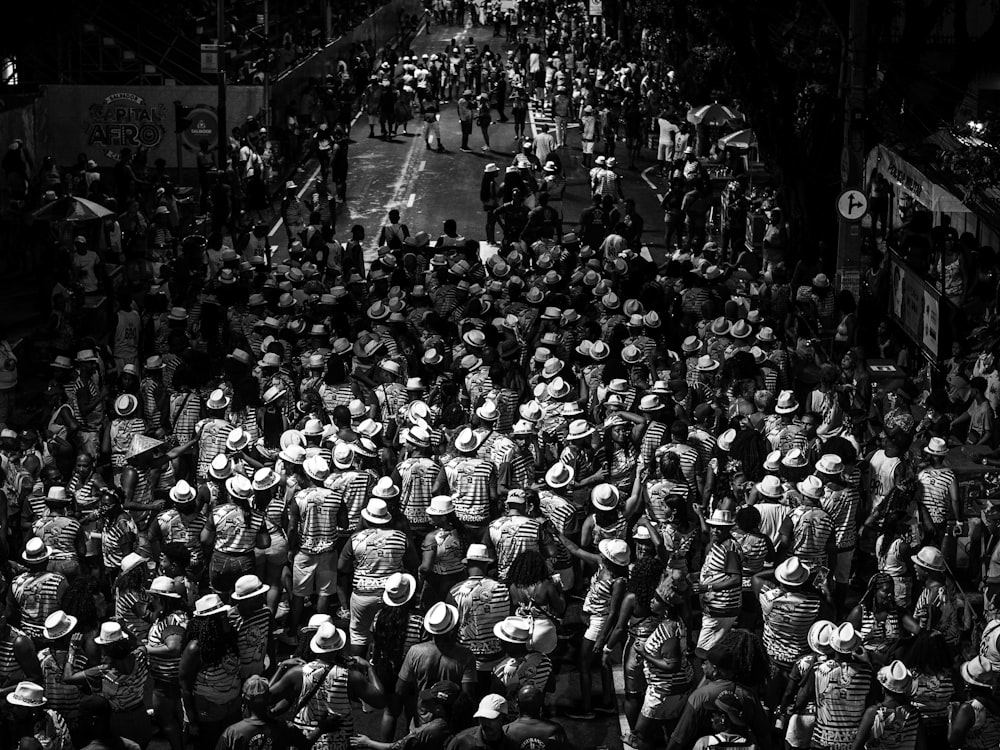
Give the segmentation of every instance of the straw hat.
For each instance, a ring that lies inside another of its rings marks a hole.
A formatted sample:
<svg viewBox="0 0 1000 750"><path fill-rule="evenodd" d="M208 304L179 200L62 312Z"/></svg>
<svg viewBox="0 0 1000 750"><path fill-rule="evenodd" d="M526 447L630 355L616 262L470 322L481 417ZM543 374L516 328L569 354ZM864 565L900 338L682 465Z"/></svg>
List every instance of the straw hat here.
<svg viewBox="0 0 1000 750"><path fill-rule="evenodd" d="M627 566L630 562L631 558L627 542L621 539L604 539L599 542L598 549L601 555L610 562L621 567Z"/></svg>
<svg viewBox="0 0 1000 750"><path fill-rule="evenodd" d="M855 652L862 643L861 637L850 622L846 622L833 629L830 636L830 643L833 650L843 654L849 654Z"/></svg>
<svg viewBox="0 0 1000 750"><path fill-rule="evenodd" d="M424 617L424 626L425 630L433 635L441 635L449 632L457 626L459 619L459 611L455 606L442 602L438 602L431 606Z"/></svg>
<svg viewBox="0 0 1000 750"><path fill-rule="evenodd" d="M112 621L102 623L99 634L94 638L94 642L100 645L109 645L126 639L127 637L120 623Z"/></svg>
<svg viewBox="0 0 1000 750"><path fill-rule="evenodd" d="M997 681L997 672L993 667L991 663L981 655L974 656L974 658L963 663L960 669L961 675L965 682L976 686L988 688L993 688Z"/></svg>
<svg viewBox="0 0 1000 750"><path fill-rule="evenodd" d="M775 579L781 584L794 587L803 585L809 580L810 574L807 568L804 567L797 556L792 556L785 560L776 567L775 572Z"/></svg>
<svg viewBox="0 0 1000 750"><path fill-rule="evenodd" d="M475 452L479 448L483 437L470 428L466 427L461 430L455 439L455 447L459 452L468 453Z"/></svg>
<svg viewBox="0 0 1000 750"><path fill-rule="evenodd" d="M593 435L595 430L585 419L578 419L570 422L565 440L569 441L582 439Z"/></svg>
<svg viewBox="0 0 1000 750"><path fill-rule="evenodd" d="M241 474L234 474L225 480L225 487L230 496L242 500L250 499L253 495L253 488L249 479Z"/></svg>
<svg viewBox="0 0 1000 750"><path fill-rule="evenodd" d="M835 454L823 454L817 461L815 465L815 472L830 476L838 476L842 474L844 467L842 458Z"/></svg>
<svg viewBox="0 0 1000 750"><path fill-rule="evenodd" d="M698 358L696 368L700 372L711 372L719 369L720 363L709 355L705 354Z"/></svg>
<svg viewBox="0 0 1000 750"><path fill-rule="evenodd" d="M595 341L590 349L590 357L596 361L601 361L607 358L610 354L610 347L603 341Z"/></svg>
<svg viewBox="0 0 1000 750"><path fill-rule="evenodd" d="M945 456L948 454L949 450L946 440L939 437L931 437L927 446L923 448L923 452L929 455L938 456Z"/></svg>
<svg viewBox="0 0 1000 750"><path fill-rule="evenodd" d="M400 489L393 481L391 477L387 476L381 476L371 490L372 497L383 499L389 499L397 497L400 493Z"/></svg>
<svg viewBox="0 0 1000 750"><path fill-rule="evenodd" d="M45 502L50 505L61 505L68 504L71 500L65 487L56 485L49 488L49 489L45 498Z"/></svg>
<svg viewBox="0 0 1000 750"><path fill-rule="evenodd" d="M17 685L14 691L7 695L7 702L13 705L29 708L38 708L47 704L47 698L45 697L43 687L33 682L27 681L21 681Z"/></svg>
<svg viewBox="0 0 1000 750"><path fill-rule="evenodd" d="M911 559L915 565L927 570L938 572L942 572L946 570L946 564L944 556L939 548L932 546L923 546L916 555L911 555Z"/></svg>
<svg viewBox="0 0 1000 750"><path fill-rule="evenodd" d="M441 516L448 515L455 512L455 508L453 500L449 495L440 495L432 497L425 511L428 515Z"/></svg>
<svg viewBox="0 0 1000 750"><path fill-rule="evenodd" d="M131 552L125 555L120 564L121 573L127 573L139 566L145 566L148 562L147 558L136 552Z"/></svg>
<svg viewBox="0 0 1000 750"><path fill-rule="evenodd" d="M484 544L480 543L474 543L469 545L467 552L463 559L463 563L475 562L492 563L495 559L490 555L488 547Z"/></svg>
<svg viewBox="0 0 1000 750"><path fill-rule="evenodd" d="M361 509L361 516L370 523L377 525L385 525L391 522L392 516L384 499L373 497L368 502L365 508Z"/></svg>
<svg viewBox="0 0 1000 750"><path fill-rule="evenodd" d="M240 601L250 599L264 594L270 590L270 586L262 582L257 575L247 574L237 579L234 586L234 591L231 598L235 601Z"/></svg>
<svg viewBox="0 0 1000 750"><path fill-rule="evenodd" d="M607 511L613 510L618 507L620 500L620 494L618 489L613 485L606 483L602 483L595 486L591 492L591 502L598 510Z"/></svg>
<svg viewBox="0 0 1000 750"><path fill-rule="evenodd" d="M808 465L808 460L804 453L799 448L793 448L781 458L781 465L791 468L801 468Z"/></svg>
<svg viewBox="0 0 1000 750"><path fill-rule="evenodd" d="M282 478L271 468L265 467L256 471L253 476L252 486L255 491L264 491L272 488L278 485Z"/></svg>
<svg viewBox="0 0 1000 750"><path fill-rule="evenodd" d="M545 475L545 481L548 486L554 489L560 489L566 487L571 484L574 478L574 470L569 466L561 461L556 461L547 471Z"/></svg>
<svg viewBox="0 0 1000 750"><path fill-rule="evenodd" d="M774 475L769 474L764 477L756 485L757 492L764 497L773 498L781 498L784 494L784 490L780 478Z"/></svg>
<svg viewBox="0 0 1000 750"><path fill-rule="evenodd" d="M243 450L250 442L250 435L241 427L236 427L228 434L226 441L226 446L227 450L237 452Z"/></svg>
<svg viewBox="0 0 1000 750"><path fill-rule="evenodd" d="M208 617L223 613L229 612L231 607L222 602L221 598L216 594L210 593L201 597L196 601L193 616L196 617Z"/></svg>
<svg viewBox="0 0 1000 750"><path fill-rule="evenodd" d="M532 632L532 622L527 618L519 616L508 616L501 621L495 624L493 628L494 635L501 640L506 642L520 644L526 644L530 641Z"/></svg>
<svg viewBox="0 0 1000 750"><path fill-rule="evenodd" d="M166 576L157 576L152 581L147 591L156 595L174 599L181 599L181 595L177 590L177 586L173 578Z"/></svg>
<svg viewBox="0 0 1000 750"><path fill-rule="evenodd" d="M22 553L22 560L30 564L41 563L49 559L52 550L39 537L34 537L28 540Z"/></svg>
<svg viewBox="0 0 1000 750"><path fill-rule="evenodd" d="M779 393L775 408L775 413L782 414L792 413L798 410L799 404L793 392L789 390L784 390Z"/></svg>
<svg viewBox="0 0 1000 750"><path fill-rule="evenodd" d="M354 459L354 449L350 444L340 443L335 446L333 450L332 458L334 466L338 469L344 470L348 469L353 465Z"/></svg>
<svg viewBox="0 0 1000 750"><path fill-rule="evenodd" d="M571 392L571 385L561 377L557 376L549 382L546 388L549 397L555 400L559 400L566 397Z"/></svg>
<svg viewBox="0 0 1000 750"><path fill-rule="evenodd" d="M499 419L501 415L500 414L499 409L495 401L487 399L482 405L475 410L477 416L485 421L493 422Z"/></svg>
<svg viewBox="0 0 1000 750"><path fill-rule="evenodd" d="M889 664L881 668L877 674L877 679L884 689L893 693L908 694L912 686L912 675L904 663L898 660L894 660Z"/></svg>
<svg viewBox="0 0 1000 750"><path fill-rule="evenodd" d="M732 527L736 524L731 510L717 509L712 512L710 517L705 522L709 525L723 527Z"/></svg>
<svg viewBox="0 0 1000 750"><path fill-rule="evenodd" d="M310 641L310 649L316 653L334 653L343 649L347 642L346 634L340 629L335 626L331 621L320 625Z"/></svg>
<svg viewBox="0 0 1000 750"><path fill-rule="evenodd" d="M384 603L388 606L393 607L398 607L403 605L410 601L416 592L416 579L410 574L403 572L396 572L386 579L382 598Z"/></svg>
<svg viewBox="0 0 1000 750"><path fill-rule="evenodd" d="M803 480L797 483L796 487L799 492L805 497L818 500L823 498L824 484L820 478L814 475L809 475Z"/></svg>
<svg viewBox="0 0 1000 750"><path fill-rule="evenodd" d="M136 396L129 394L123 394L116 398L114 404L114 410L116 415L121 418L127 418L136 412L139 406L139 402Z"/></svg>
<svg viewBox="0 0 1000 750"><path fill-rule="evenodd" d="M214 410L223 410L229 407L231 400L222 389L215 389L210 395L209 399L206 403L206 408Z"/></svg>
<svg viewBox="0 0 1000 750"><path fill-rule="evenodd" d="M78 620L75 616L69 615L60 609L51 613L44 621L43 634L47 640L57 640L69 634L76 627Z"/></svg>
<svg viewBox="0 0 1000 750"><path fill-rule="evenodd" d="M811 650L817 654L821 655L828 654L831 650L831 636L835 627L834 623L828 620L818 620L812 624L807 635L807 642Z"/></svg>

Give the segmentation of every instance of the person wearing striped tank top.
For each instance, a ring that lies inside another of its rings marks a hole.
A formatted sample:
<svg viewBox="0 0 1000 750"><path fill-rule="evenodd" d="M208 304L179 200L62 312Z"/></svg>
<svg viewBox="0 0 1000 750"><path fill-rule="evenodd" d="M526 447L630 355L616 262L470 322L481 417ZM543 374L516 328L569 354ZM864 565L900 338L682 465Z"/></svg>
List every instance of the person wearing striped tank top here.
<svg viewBox="0 0 1000 750"><path fill-rule="evenodd" d="M384 604L382 597L386 580L393 574L417 568L417 554L406 533L395 527L393 515L383 499L373 497L361 512L362 528L350 536L341 553L338 563L337 587L342 608L349 601L351 651L359 657L367 651L372 621Z"/></svg>
<svg viewBox="0 0 1000 750"><path fill-rule="evenodd" d="M11 625L5 615L0 615L0 687L6 688L15 685L20 681L26 679L42 683L42 671L35 647L30 636L22 629Z"/></svg>
<svg viewBox="0 0 1000 750"><path fill-rule="evenodd" d="M893 579L888 575L880 572L873 575L859 603L850 613L847 618L861 636L863 645L877 663L884 663L904 635L914 635L920 632L920 628L909 614L895 603Z"/></svg>
<svg viewBox="0 0 1000 750"><path fill-rule="evenodd" d="M795 662L809 651L808 635L814 622L833 614L820 595L810 585L810 573L795 556L780 563L774 571L756 574L753 583L763 616L763 639L771 664L771 676L767 688L767 704L774 707L778 704Z"/></svg>
<svg viewBox="0 0 1000 750"><path fill-rule="evenodd" d="M703 489L704 465L698 451L688 443L688 427L683 421L677 420L671 427L671 435L670 442L658 449L656 455L663 451L669 451L677 454L680 460L681 473L686 484L691 497L702 497Z"/></svg>
<svg viewBox="0 0 1000 750"><path fill-rule="evenodd" d="M498 663L502 656L500 641L494 632L494 626L511 613L510 591L505 585L486 575L487 569L494 561L485 544L470 544L464 559L468 572L468 578L452 587L445 601L458 608L459 620L457 632L458 643L466 647L474 654L480 689L484 690L488 687L491 671Z"/></svg>
<svg viewBox="0 0 1000 750"><path fill-rule="evenodd" d="M492 669L492 678L489 692L504 695L507 699L508 707L507 720L513 720L520 716L520 712L517 699L519 691L526 686L530 686L544 693L552 671L552 662L546 654L531 649L529 645L532 634L532 623L530 619L515 615L507 617L495 625L493 630L500 643L503 653L503 659Z"/></svg>
<svg viewBox="0 0 1000 750"><path fill-rule="evenodd" d="M72 634L77 624L77 618L69 616L61 609L51 614L46 621L44 630L45 646L38 653L38 659L43 675L43 685L49 706L63 717L72 731L76 729L83 690L80 686L65 683L64 673L68 668L75 672L85 668L87 660L85 655L78 652L75 646L71 646L71 640L80 641L82 636Z"/></svg>
<svg viewBox="0 0 1000 750"><path fill-rule="evenodd" d="M711 517L702 521L709 529L710 540L705 553L705 557L694 592L700 594L702 606L702 625L697 647L701 652L708 652L734 625L739 611L742 595L742 557L740 549L731 533L735 523L732 512L728 510L718 509L713 511ZM694 505L694 510L700 514L700 506Z"/></svg>
<svg viewBox="0 0 1000 750"><path fill-rule="evenodd" d="M941 546L946 558L954 567L955 559L955 537L950 533L949 524L962 523L965 515L959 497L958 481L953 470L945 465L948 449L946 442L940 438L933 438L923 450L928 460L928 466L917 474L917 480L921 494L919 499L926 511L934 528L934 538L932 542Z"/></svg>
<svg viewBox="0 0 1000 750"><path fill-rule="evenodd" d="M34 639L41 637L45 620L51 614L58 609L63 596L68 587L67 579L62 574L48 571L50 551L41 539L33 536L26 544L21 557L26 571L14 577L9 592L10 599L20 614L20 625L27 635Z"/></svg>
<svg viewBox="0 0 1000 750"><path fill-rule="evenodd" d="M148 560L140 554L132 552L125 556L121 565L121 572L116 579L113 587L115 619L125 627L140 643L146 640L149 627L151 599L148 589L149 573Z"/></svg>
<svg viewBox="0 0 1000 750"><path fill-rule="evenodd" d="M270 694L279 701L275 707L290 706L294 709L293 725L310 735L324 728L326 722L332 715L340 718L338 725L321 734L313 747L317 750L349 750L354 729L351 701L362 702L379 710L385 706L385 692L375 672L364 659L349 657L345 650L346 634L328 622L320 625L309 642L310 660L287 671L271 685Z"/></svg>
<svg viewBox="0 0 1000 750"><path fill-rule="evenodd" d="M576 582L573 557L567 548L560 541L563 536L578 542L582 523L580 508L566 496L576 476L571 467L561 461L553 464L545 474L545 488L539 492L539 511L546 520L557 543L556 554L550 558L552 569L558 576L564 590L572 591Z"/></svg>
<svg viewBox="0 0 1000 750"><path fill-rule="evenodd" d="M926 748L948 747L948 733L952 699L955 693L954 670L950 651L941 633L925 632L918 634L911 643L905 660L913 679L910 695L910 702L920 715L920 731L924 735Z"/></svg>
<svg viewBox="0 0 1000 750"><path fill-rule="evenodd" d="M334 451L332 470L324 485L338 496L347 513L347 522L344 530L351 534L361 529L361 512L369 498L370 492L378 478L372 470L355 465L355 462L364 460L353 446L339 444Z"/></svg>
<svg viewBox="0 0 1000 750"><path fill-rule="evenodd" d="M820 506L824 493L824 482L815 475L810 475L796 485L801 497L801 504L791 512L793 534L790 554L797 556L805 566L814 571L825 567L827 572L832 569L832 564L836 557L836 537L834 533L834 526L829 514Z"/></svg>
<svg viewBox="0 0 1000 750"><path fill-rule="evenodd" d="M201 534L207 518L203 502L192 487L184 480L179 480L169 491L170 507L158 514L152 527L152 538L160 548L171 543L182 543L190 553L192 569L199 572L204 569L204 552L201 542Z"/></svg>
<svg viewBox="0 0 1000 750"><path fill-rule="evenodd" d="M535 428L529 420L519 419L512 428L511 437L516 449L508 454L504 462L498 464L498 492L502 496L516 489L525 490L534 483L538 470L540 458Z"/></svg>
<svg viewBox="0 0 1000 750"><path fill-rule="evenodd" d="M71 578L80 573L80 561L86 552L86 544L80 523L74 518L70 517L67 513L71 500L65 488L60 486L51 486L45 499L49 515L34 522L32 530L34 536L42 539L51 551L48 569Z"/></svg>
<svg viewBox="0 0 1000 750"><path fill-rule="evenodd" d="M266 666L265 659L269 657L273 664L276 660L272 632L273 623L271 613L265 603L265 595L270 588L255 575L249 574L237 579L231 598L235 606L228 612L236 636L240 663L239 668L241 680L246 681L250 676L263 674Z"/></svg>
<svg viewBox="0 0 1000 750"><path fill-rule="evenodd" d="M418 572L424 582L421 599L424 606L445 599L452 587L466 577L465 554L469 545L474 539L456 515L454 503L449 495L433 497L427 511L435 528L427 533L421 543L421 562Z"/></svg>
<svg viewBox="0 0 1000 750"><path fill-rule="evenodd" d="M146 747L152 735L152 723L144 702L144 694L148 677L148 657L144 645L129 634L117 622L106 622L101 625L101 632L96 641L101 647L102 661L100 669L100 694L107 699L112 709L111 728L119 736L130 739L142 747ZM65 673L66 681L80 684L80 678L87 679L85 672L78 672L71 675L71 665L67 664Z"/></svg>
<svg viewBox="0 0 1000 750"><path fill-rule="evenodd" d="M330 473L329 464L319 455L307 458L302 465L305 475L302 488L297 492L289 505L288 550L295 553L292 563L292 602L288 626L294 632L301 622L306 598L315 594L317 598L316 608L321 614L329 610L329 598L336 593L337 542L340 529L347 525L347 512L336 493L323 485Z"/></svg>
<svg viewBox="0 0 1000 750"><path fill-rule="evenodd" d="M153 683L152 700L155 719L162 733L168 740L171 750L183 750L181 696L178 678L179 663L189 619L183 585L166 576L160 576L151 581L150 590L154 600L153 617L147 637L146 645L149 658L149 668Z"/></svg>
<svg viewBox="0 0 1000 750"><path fill-rule="evenodd" d="M490 523L488 533L490 542L496 555L497 577L501 582L506 582L511 565L518 554L526 550L541 551L545 546L545 540L540 519L530 512L528 493L523 490L511 490L506 497L506 514ZM534 498L534 510L537 514L537 495L532 491Z"/></svg>
<svg viewBox="0 0 1000 750"><path fill-rule="evenodd" d="M404 516L409 523L415 539L421 542L431 529L432 523L426 512L432 497L445 494L447 490L447 480L444 468L436 457L432 455L429 430L417 424L407 430L404 445L404 452L391 474L394 484L400 488L399 504Z"/></svg>
<svg viewBox="0 0 1000 750"><path fill-rule="evenodd" d="M814 684L816 704L816 719L811 746L817 750L849 750L855 740L859 723L866 709L874 675L870 664L856 655L862 641L850 623L845 623L831 631L830 641L833 651L832 658L817 665L814 670Z"/></svg>
<svg viewBox="0 0 1000 750"><path fill-rule="evenodd" d="M819 505L829 516L834 528L835 555L831 571L833 575L833 599L839 616L844 612L855 549L857 545L857 531L860 494L850 489L843 478L847 462L840 455L825 453L815 463L816 476L824 483L823 495ZM852 446L845 444L842 448L852 463L856 455ZM831 439L838 444L842 442L838 439Z"/></svg>
<svg viewBox="0 0 1000 750"><path fill-rule="evenodd" d="M201 534L201 543L212 550L209 566L209 581L215 590L228 592L238 577L252 571L254 564L254 551L267 549L270 545L270 538L264 522L264 516L249 506L254 493L250 480L242 475L234 475L225 480L226 501L215 506L209 515Z"/></svg>
<svg viewBox="0 0 1000 750"><path fill-rule="evenodd" d="M190 733L195 737L197 748L213 748L225 728L240 718L240 682L238 645L229 616L230 607L222 602L217 594L211 593L198 598L184 638L184 646L178 667L178 674L184 719Z"/></svg>
<svg viewBox="0 0 1000 750"><path fill-rule="evenodd" d="M950 747L966 750L992 750L1000 744L1000 700L996 695L996 672L987 660L980 655L961 664L960 673L965 684L967 699L952 713L948 741Z"/></svg>
<svg viewBox="0 0 1000 750"><path fill-rule="evenodd" d="M454 443L457 455L445 464L448 482L453 494L457 516L469 529L475 538L482 538L497 504L497 477L496 468L492 462L476 457L481 437L469 428L465 428L457 436Z"/></svg>

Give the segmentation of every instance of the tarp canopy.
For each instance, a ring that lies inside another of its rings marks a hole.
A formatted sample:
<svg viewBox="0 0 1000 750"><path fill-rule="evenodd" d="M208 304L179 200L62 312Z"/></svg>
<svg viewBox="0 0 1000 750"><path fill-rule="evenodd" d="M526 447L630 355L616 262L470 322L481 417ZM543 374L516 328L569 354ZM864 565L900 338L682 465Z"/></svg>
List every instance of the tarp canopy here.
<svg viewBox="0 0 1000 750"><path fill-rule="evenodd" d="M879 145L870 151L866 160L866 174L871 174L872 169L876 169L881 173L893 184L926 208L933 212L956 213L970 213L970 209L950 191L934 182L918 168L887 146Z"/></svg>

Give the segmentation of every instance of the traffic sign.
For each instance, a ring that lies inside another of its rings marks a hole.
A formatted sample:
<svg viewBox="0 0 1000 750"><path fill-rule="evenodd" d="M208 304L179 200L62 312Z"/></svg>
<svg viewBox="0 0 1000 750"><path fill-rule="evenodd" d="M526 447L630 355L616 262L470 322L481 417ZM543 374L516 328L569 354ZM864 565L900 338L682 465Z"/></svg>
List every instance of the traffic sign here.
<svg viewBox="0 0 1000 750"><path fill-rule="evenodd" d="M203 106L197 106L191 110L187 118L190 123L182 136L183 140L190 149L196 151L200 150L200 142L206 141L210 149L219 143L219 130L218 117L214 111Z"/></svg>
<svg viewBox="0 0 1000 750"><path fill-rule="evenodd" d="M204 74L217 74L219 71L219 45L215 44L200 44L201 72Z"/></svg>
<svg viewBox="0 0 1000 750"><path fill-rule="evenodd" d="M855 189L848 189L841 193L837 201L837 206L838 212L843 219L849 222L855 222L860 221L867 212L868 206L868 200L864 193Z"/></svg>

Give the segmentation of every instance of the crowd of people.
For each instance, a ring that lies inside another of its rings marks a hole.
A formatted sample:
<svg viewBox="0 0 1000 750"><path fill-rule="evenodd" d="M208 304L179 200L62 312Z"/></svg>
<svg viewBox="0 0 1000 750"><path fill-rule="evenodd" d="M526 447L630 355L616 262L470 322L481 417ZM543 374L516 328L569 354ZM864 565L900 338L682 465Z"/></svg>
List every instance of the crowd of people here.
<svg viewBox="0 0 1000 750"><path fill-rule="evenodd" d="M348 131L341 117L310 108L310 145L321 169L313 195L289 181L280 208L289 250L273 257L265 217L235 209L222 177L206 167L202 195L213 222L208 236L180 237L171 188L144 178L124 153L110 188L81 168L81 185L96 201L137 207L147 194L156 226L142 228L138 250L114 216L99 237L77 236L62 290L87 297L109 288L98 261L115 235L133 255L106 340L79 335L57 306L57 344L47 368L41 418L18 420L16 354L0 336L0 553L5 610L0 621L0 677L6 737L26 750L147 746L154 736L173 750L273 747L370 748L568 748L566 724L624 712L627 747L645 748L996 748L1000 743L1000 505L965 496L948 455L978 445L984 462L996 462L999 351L972 361L957 348L943 388L921 374L880 327L877 350L862 345L884 313L886 280L874 262L860 300L836 289L815 257L800 257L785 230L778 198L768 196L769 225L760 248L741 241L741 183L728 187L721 234L705 220L714 199L702 159L709 134L684 125L672 80L641 54L607 42L574 13L539 4L512 18L482 3L476 23L513 33L495 52L453 42L438 56L403 50L364 76L369 135L390 137L419 115L429 148L440 148L439 107L455 100L467 150L473 122L511 106L516 140L498 150L481 122L485 149L516 152L510 166L486 165L481 190L485 221L447 219L439 236L404 223L394 208L380 227L336 229L337 201L347 194ZM616 165L615 143L624 135L630 165L652 144L669 189L663 200L665 255L654 261ZM566 125L578 120L592 203L575 222L548 205L562 197ZM232 170L241 185L254 176L269 134L253 122L233 131ZM531 99L551 113L555 128L527 137L524 114ZM894 360L902 377L887 383L866 366L867 355ZM949 263L955 238L945 230L925 238ZM529 19L545 28L544 51L517 32ZM469 8L438 2L434 21L451 23ZM613 672L620 664L625 690L617 695ZM366 260L366 228L379 250Z"/></svg>

